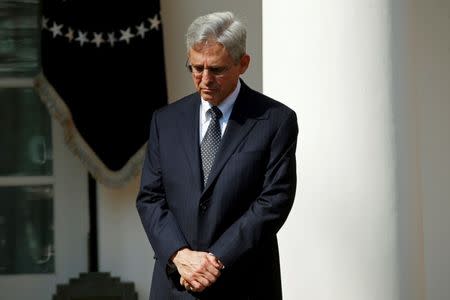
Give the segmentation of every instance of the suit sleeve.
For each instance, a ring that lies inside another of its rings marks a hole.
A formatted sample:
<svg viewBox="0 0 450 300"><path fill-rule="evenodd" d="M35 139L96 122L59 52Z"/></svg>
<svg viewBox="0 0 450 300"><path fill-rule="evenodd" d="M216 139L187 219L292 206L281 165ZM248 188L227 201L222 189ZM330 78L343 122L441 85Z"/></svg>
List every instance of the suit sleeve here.
<svg viewBox="0 0 450 300"><path fill-rule="evenodd" d="M223 262L225 266L230 266L243 255L251 249L257 246L259 242L266 238L275 236L285 221L290 211L293 204L296 188L296 160L295 155L298 130L296 115L292 110L289 115L284 121L278 129L272 141L269 158L265 171L263 188L256 200L250 205L249 209L226 230L210 248L209 250Z"/></svg>
<svg viewBox="0 0 450 300"><path fill-rule="evenodd" d="M147 150L142 172L140 190L137 197L136 206L145 231L158 259L165 263L168 263L171 255L181 248L188 245L186 240L178 225L176 220L168 207L166 200L160 162L160 155L158 123L158 115L156 111L153 115L150 128L150 134L147 146Z"/></svg>

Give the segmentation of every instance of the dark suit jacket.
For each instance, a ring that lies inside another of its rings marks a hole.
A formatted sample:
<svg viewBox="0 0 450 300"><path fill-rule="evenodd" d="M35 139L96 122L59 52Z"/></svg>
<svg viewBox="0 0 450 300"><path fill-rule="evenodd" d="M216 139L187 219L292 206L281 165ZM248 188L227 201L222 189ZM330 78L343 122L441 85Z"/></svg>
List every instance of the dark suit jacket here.
<svg viewBox="0 0 450 300"><path fill-rule="evenodd" d="M241 81L242 86L237 98L206 186L202 189L202 179L199 144L199 107L201 99L197 92L155 112L152 119L147 153L142 173L141 185L137 200L137 208L145 230L155 253L155 262L150 299L154 300L177 299L281 299L281 286L277 240L276 234L286 219L292 206L296 188L296 169L295 154L298 129L295 113L286 106L251 89ZM170 271L168 264L170 256L185 245L194 250L213 252L226 266L217 282L202 293L188 293L179 284L179 273Z"/></svg>

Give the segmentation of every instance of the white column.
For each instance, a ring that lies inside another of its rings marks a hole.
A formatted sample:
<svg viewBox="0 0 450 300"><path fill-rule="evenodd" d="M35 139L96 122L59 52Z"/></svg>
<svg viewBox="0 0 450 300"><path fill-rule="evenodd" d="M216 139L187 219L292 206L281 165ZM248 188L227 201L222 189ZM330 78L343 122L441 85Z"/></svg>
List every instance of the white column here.
<svg viewBox="0 0 450 300"><path fill-rule="evenodd" d="M419 112L419 128L421 172L423 200L425 259L427 285L427 300L450 299L450 132L450 37L449 33L450 23L450 1L440 0L423 1L414 0L417 6L415 27L416 37L414 48L417 54L416 64L417 88L417 93Z"/></svg>
<svg viewBox="0 0 450 300"><path fill-rule="evenodd" d="M397 33L407 33L408 1L380 0L376 1L360 0L336 1L332 0L274 1L264 0L263 5L263 89L266 94L285 103L297 112L300 130L298 148L298 190L295 204L287 222L279 234L281 256L283 288L285 299L344 300L372 300L423 299L423 265L420 198L417 192L417 155L414 149L405 157L399 152L417 144L408 126L414 123L415 110L414 101L407 100L410 93L410 79L401 77L408 72L408 57L396 61L400 52L408 48L409 38ZM408 135L397 141L397 135ZM404 197L413 195L409 202ZM394 36L400 37L400 41L394 41Z"/></svg>

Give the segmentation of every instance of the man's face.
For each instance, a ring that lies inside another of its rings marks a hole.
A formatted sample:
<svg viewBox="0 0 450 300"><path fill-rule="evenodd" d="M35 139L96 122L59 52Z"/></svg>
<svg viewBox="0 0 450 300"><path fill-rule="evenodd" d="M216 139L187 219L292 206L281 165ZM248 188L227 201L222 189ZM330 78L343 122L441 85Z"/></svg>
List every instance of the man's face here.
<svg viewBox="0 0 450 300"><path fill-rule="evenodd" d="M240 59L239 63L234 62L226 49L220 44L216 42L209 42L190 49L188 59L192 69L192 76L195 87L203 99L209 102L213 105L219 105L235 88L240 75L244 73L249 65L250 57L246 54Z"/></svg>

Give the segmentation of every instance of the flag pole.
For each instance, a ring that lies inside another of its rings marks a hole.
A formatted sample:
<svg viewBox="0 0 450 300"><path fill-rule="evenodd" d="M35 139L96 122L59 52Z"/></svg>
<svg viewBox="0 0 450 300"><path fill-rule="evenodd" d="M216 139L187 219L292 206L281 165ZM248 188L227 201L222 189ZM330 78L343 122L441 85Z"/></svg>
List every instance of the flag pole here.
<svg viewBox="0 0 450 300"><path fill-rule="evenodd" d="M88 172L88 190L89 212L89 223L88 246L88 268L89 272L99 272L98 261L98 241L97 218L97 184L95 178Z"/></svg>

